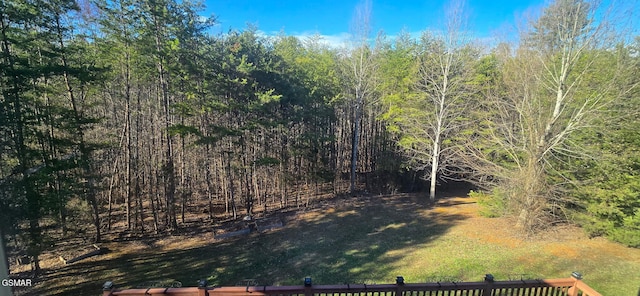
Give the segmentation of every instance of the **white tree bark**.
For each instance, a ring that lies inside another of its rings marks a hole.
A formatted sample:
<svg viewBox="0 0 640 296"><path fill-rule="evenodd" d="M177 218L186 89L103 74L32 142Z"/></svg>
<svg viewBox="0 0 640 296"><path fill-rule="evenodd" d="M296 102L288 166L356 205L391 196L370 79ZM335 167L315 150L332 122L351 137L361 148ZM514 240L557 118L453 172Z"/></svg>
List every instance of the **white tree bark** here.
<svg viewBox="0 0 640 296"><path fill-rule="evenodd" d="M428 32L424 33L422 37L422 52L419 58L417 81L415 85L416 97L408 100L406 108L411 111L404 113L409 117L407 123L401 129L405 139L410 138L412 143L403 145L408 152L413 162L428 168L430 172L426 177L430 181L429 198L431 202L435 202L438 179L456 177L444 172L460 159L455 158L455 145L450 141L444 146L443 141L450 140L465 127L466 122L460 119L465 117L467 97L471 95L471 91L467 83L471 78L472 63L474 59L475 50L471 47L470 42L464 32L465 15L463 11L464 3L460 1L453 1L446 12L446 22L444 34L435 36Z"/></svg>

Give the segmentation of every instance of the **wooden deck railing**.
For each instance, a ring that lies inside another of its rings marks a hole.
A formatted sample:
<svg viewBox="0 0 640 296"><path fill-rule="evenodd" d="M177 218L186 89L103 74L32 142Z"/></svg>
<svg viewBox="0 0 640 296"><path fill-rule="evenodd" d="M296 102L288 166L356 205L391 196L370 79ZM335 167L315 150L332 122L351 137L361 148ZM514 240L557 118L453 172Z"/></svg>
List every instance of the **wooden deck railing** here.
<svg viewBox="0 0 640 296"><path fill-rule="evenodd" d="M541 280L497 281L492 281L492 276L488 275L484 282L432 283L412 284L404 283L402 277L398 277L397 284L351 285L314 285L292 286L258 286L208 287L204 283L199 287L128 289L123 290L115 289L110 282L106 283L103 296L206 296L445 296L526 296L602 296L583 282L577 277Z"/></svg>

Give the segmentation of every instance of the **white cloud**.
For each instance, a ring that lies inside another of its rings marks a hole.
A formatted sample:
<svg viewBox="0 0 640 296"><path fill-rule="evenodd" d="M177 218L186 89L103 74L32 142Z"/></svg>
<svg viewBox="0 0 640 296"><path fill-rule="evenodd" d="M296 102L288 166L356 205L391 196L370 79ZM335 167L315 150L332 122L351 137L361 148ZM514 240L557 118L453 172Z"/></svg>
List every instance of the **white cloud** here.
<svg viewBox="0 0 640 296"><path fill-rule="evenodd" d="M350 34L345 32L340 33L332 35L328 35L320 34L316 32L302 32L304 33L292 34L299 39L304 42L306 40L313 38L319 37L320 43L324 44L332 48L338 48L347 46L350 38Z"/></svg>
<svg viewBox="0 0 640 296"><path fill-rule="evenodd" d="M332 48L343 48L349 46L350 34L345 32L329 35L321 34L316 31L308 31L291 33L280 31L276 31L266 32L258 29L255 34L260 37L269 39L276 38L284 33L287 36L292 36L297 38L304 43L306 41L318 37L320 43L324 44Z"/></svg>

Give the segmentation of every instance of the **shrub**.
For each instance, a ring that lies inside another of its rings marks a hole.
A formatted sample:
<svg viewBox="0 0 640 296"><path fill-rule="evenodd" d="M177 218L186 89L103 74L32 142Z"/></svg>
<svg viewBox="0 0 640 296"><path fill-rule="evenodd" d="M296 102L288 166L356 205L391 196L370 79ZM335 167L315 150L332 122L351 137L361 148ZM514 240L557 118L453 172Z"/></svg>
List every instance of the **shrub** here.
<svg viewBox="0 0 640 296"><path fill-rule="evenodd" d="M623 224L619 227L614 228L611 232L609 236L611 239L619 242L631 247L640 248L640 209L636 209L633 216L628 216L623 219Z"/></svg>
<svg viewBox="0 0 640 296"><path fill-rule="evenodd" d="M506 204L505 195L497 189L493 189L491 194L484 192L473 191L473 190L469 193L469 197L475 198L480 206L481 207L479 212L482 216L491 218L503 216L506 212Z"/></svg>
<svg viewBox="0 0 640 296"><path fill-rule="evenodd" d="M603 236L631 247L640 248L640 210L637 206L638 202L638 196L636 192L625 190L626 185L615 189L599 190L594 188L587 194L581 194L583 203L587 205L573 213L573 220L579 224L589 235L590 237Z"/></svg>

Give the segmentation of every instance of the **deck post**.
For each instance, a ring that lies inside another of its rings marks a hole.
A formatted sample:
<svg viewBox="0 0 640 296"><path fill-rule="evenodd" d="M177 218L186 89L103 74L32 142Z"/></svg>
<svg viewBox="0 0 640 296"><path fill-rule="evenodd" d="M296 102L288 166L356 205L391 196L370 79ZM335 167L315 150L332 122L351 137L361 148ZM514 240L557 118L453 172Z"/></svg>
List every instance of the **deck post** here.
<svg viewBox="0 0 640 296"><path fill-rule="evenodd" d="M310 277L305 277L304 282L304 291L305 296L313 296L312 285L312 278Z"/></svg>
<svg viewBox="0 0 640 296"><path fill-rule="evenodd" d="M492 294L494 278L495 277L491 274L486 274L484 280L485 286L481 295L484 296L491 296Z"/></svg>
<svg viewBox="0 0 640 296"><path fill-rule="evenodd" d="M404 278L401 276L397 276L396 281L396 292L395 296L403 296L404 294Z"/></svg>
<svg viewBox="0 0 640 296"><path fill-rule="evenodd" d="M582 279L582 275L578 272L574 271L573 273L572 271L571 277L574 281L572 286L573 287L569 288L568 293L569 296L578 296L579 290L577 286L577 283Z"/></svg>
<svg viewBox="0 0 640 296"><path fill-rule="evenodd" d="M207 281L203 279L202 279L198 281L198 296L207 296L209 295L207 287Z"/></svg>
<svg viewBox="0 0 640 296"><path fill-rule="evenodd" d="M103 284L103 296L111 296L113 291L115 287L114 283L112 281L108 281Z"/></svg>

